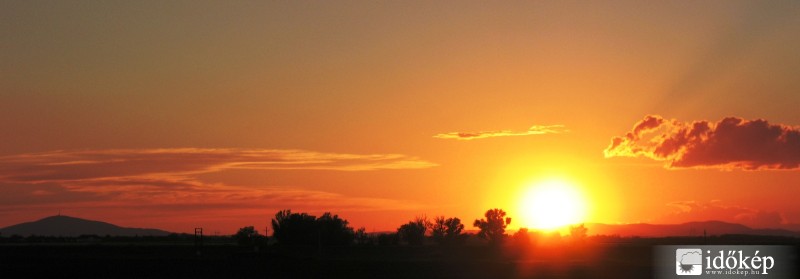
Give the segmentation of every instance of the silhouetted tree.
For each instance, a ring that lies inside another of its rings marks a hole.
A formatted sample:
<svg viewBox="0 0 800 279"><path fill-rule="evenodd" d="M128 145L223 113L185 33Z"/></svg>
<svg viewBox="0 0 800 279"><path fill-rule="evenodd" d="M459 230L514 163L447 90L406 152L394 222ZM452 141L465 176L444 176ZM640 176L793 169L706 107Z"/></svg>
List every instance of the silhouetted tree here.
<svg viewBox="0 0 800 279"><path fill-rule="evenodd" d="M233 237L239 245L244 246L261 246L266 244L266 236L259 235L257 230L252 226L247 226L239 229Z"/></svg>
<svg viewBox="0 0 800 279"><path fill-rule="evenodd" d="M513 241L516 245L523 246L527 246L531 244L531 238L530 240L529 230L526 228L520 228L513 236Z"/></svg>
<svg viewBox="0 0 800 279"><path fill-rule="evenodd" d="M318 243L318 233L315 224L315 217L304 213L292 213L291 210L283 210L276 213L275 217L272 221L273 236L278 243L286 245L313 245Z"/></svg>
<svg viewBox="0 0 800 279"><path fill-rule="evenodd" d="M586 228L585 228L584 224L579 224L581 225L574 226L570 226L570 236L573 241L577 241L579 242L583 241L587 237L587 233L588 229Z"/></svg>
<svg viewBox="0 0 800 279"><path fill-rule="evenodd" d="M304 213L293 213L289 210L282 210L277 213L271 223L274 231L273 235L278 242L283 245L301 245L312 246L347 245L352 243L354 238L354 232L352 228L348 226L348 221L328 212L324 213L320 218Z"/></svg>
<svg viewBox="0 0 800 279"><path fill-rule="evenodd" d="M425 234L427 229L430 225L429 221L424 217L418 217L411 221L403 225L398 228L398 234L400 239L405 241L412 245L420 245L424 242Z"/></svg>
<svg viewBox="0 0 800 279"><path fill-rule="evenodd" d="M354 232L352 228L348 226L348 221L340 218L338 215L333 215L328 211L316 220L316 225L319 232L320 244L323 245L347 245L352 243L354 238Z"/></svg>
<svg viewBox="0 0 800 279"><path fill-rule="evenodd" d="M489 241L490 244L496 245L502 242L505 237L505 229L511 221L511 217L505 217L507 213L500 209L490 209L485 214L486 219L476 219L473 226L480 229L478 236Z"/></svg>
<svg viewBox="0 0 800 279"><path fill-rule="evenodd" d="M365 227L361 227L355 231L355 242L360 245L362 245L371 244L371 240L369 236L366 231Z"/></svg>
<svg viewBox="0 0 800 279"><path fill-rule="evenodd" d="M434 241L440 244L445 245L450 245L457 244L461 243L464 239L464 235L462 233L464 226L459 218L447 218L446 220L444 216L440 216L435 218L431 226L431 235Z"/></svg>
<svg viewBox="0 0 800 279"><path fill-rule="evenodd" d="M255 230L253 226L246 226L248 227L243 227L239 229L237 233L233 236L239 245L245 246L248 245L253 245L254 243L255 238L258 232Z"/></svg>

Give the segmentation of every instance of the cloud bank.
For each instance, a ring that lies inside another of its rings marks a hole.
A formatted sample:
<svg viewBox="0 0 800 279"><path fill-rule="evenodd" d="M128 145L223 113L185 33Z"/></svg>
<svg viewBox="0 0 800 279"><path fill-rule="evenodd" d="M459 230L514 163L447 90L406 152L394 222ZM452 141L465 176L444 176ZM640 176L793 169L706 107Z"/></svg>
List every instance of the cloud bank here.
<svg viewBox="0 0 800 279"><path fill-rule="evenodd" d="M693 167L706 168L758 170L765 169L800 169L800 128L781 124L771 124L764 119L748 120L736 117L727 117L717 122L697 121L686 123L675 120L668 120L656 115L649 115L635 124L632 130L622 136L612 138L611 143L604 151L605 157L647 157L655 160L667 162L667 168L689 168Z"/></svg>
<svg viewBox="0 0 800 279"><path fill-rule="evenodd" d="M567 132L563 125L534 125L526 131L512 131L508 130L490 131L466 132L451 132L434 135L434 138L446 139L467 140L490 138L495 137L520 136L550 134L555 134Z"/></svg>

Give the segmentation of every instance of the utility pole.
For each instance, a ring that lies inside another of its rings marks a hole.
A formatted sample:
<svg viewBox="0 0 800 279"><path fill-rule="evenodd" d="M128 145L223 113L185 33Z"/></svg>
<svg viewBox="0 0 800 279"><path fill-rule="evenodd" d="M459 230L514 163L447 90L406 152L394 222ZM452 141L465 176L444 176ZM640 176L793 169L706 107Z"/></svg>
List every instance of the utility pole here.
<svg viewBox="0 0 800 279"><path fill-rule="evenodd" d="M201 251L203 244L203 229L204 228L200 227L194 229L194 242L196 250L197 255L199 256L201 255Z"/></svg>

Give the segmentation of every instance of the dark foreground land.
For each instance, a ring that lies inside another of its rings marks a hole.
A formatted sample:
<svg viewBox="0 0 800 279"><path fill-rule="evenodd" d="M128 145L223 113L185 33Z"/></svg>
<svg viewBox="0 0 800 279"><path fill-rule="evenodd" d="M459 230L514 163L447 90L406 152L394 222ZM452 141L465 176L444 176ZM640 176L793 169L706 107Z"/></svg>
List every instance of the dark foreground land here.
<svg viewBox="0 0 800 279"><path fill-rule="evenodd" d="M799 245L797 238L778 238L727 237L710 239L694 238L623 239L591 239L581 244L535 245L528 247L510 246L499 248L480 245L471 245L456 247L442 247L434 245L416 246L384 246L318 247L293 248L273 246L257 249L232 245L204 245L198 254L197 248L190 243L179 244L115 243L21 243L0 245L0 268L3 274L17 274L21 278L39 277L116 278L648 278L652 277L653 249L654 245L743 244Z"/></svg>

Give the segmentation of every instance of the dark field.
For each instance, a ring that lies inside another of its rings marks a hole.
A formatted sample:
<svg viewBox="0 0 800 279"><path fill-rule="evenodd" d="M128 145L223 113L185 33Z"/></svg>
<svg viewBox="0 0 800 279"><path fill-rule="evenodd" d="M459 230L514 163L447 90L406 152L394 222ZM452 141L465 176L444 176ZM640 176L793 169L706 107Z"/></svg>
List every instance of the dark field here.
<svg viewBox="0 0 800 279"><path fill-rule="evenodd" d="M458 247L422 246L363 246L315 248L293 248L272 246L255 251L253 247L217 244L202 247L200 255L192 244L103 243L66 243L8 244L0 245L0 268L3 274L19 274L23 277L55 277L76 276L80 278L648 278L652 277L653 246L664 244L681 245L706 244L776 244L797 246L797 239L780 238L727 237L710 239L692 238L620 239L613 240L593 239L582 244L539 245L525 248L511 246L496 248L480 245L471 245Z"/></svg>

